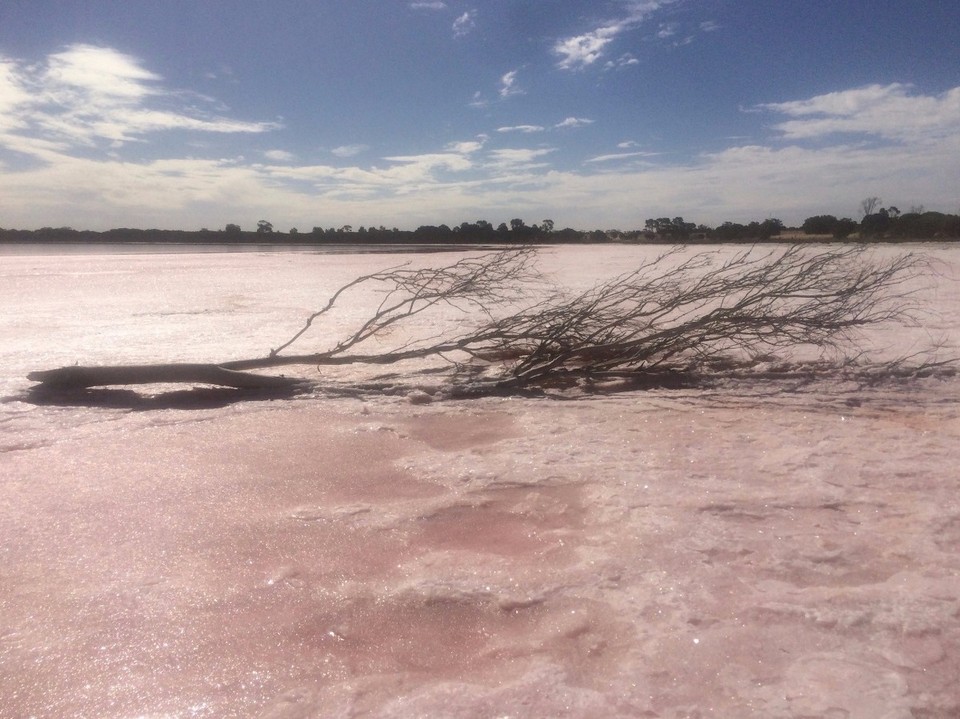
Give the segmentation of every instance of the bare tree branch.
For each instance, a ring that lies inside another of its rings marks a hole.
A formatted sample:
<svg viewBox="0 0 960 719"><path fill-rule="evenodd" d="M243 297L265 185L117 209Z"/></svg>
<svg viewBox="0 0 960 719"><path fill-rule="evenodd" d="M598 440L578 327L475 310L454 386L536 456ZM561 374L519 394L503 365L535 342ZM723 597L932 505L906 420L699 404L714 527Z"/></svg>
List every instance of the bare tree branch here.
<svg viewBox="0 0 960 719"><path fill-rule="evenodd" d="M916 299L921 277L931 269L927 258L911 253L885 259L863 245L814 248L795 246L777 249L703 252L689 257L682 247L642 262L638 268L573 295L549 286L535 268L535 249L520 248L466 257L441 268L415 268L405 264L358 277L335 291L321 309L308 316L299 330L264 357L209 365L226 374L200 373L194 364L181 381L217 382L237 379L240 370L297 365L389 364L417 358L439 357L462 369L481 360L497 370L484 381L489 388L516 389L567 379L629 374L654 376L668 371L707 374L719 359L735 353L742 357L812 349L821 359L829 358L838 369L860 361L865 351L863 329L880 324L916 325L923 315ZM326 348L306 354L284 354L296 343L301 343L356 292L379 292L380 300L371 314ZM29 375L39 381L68 383L71 377L95 377L103 384L131 384L153 375L142 368L79 374L72 367ZM431 313L441 311L465 321L454 330L438 332ZM905 373L903 362L890 364L896 375ZM246 375L242 381L255 383L260 375ZM416 330L424 325L432 327L429 335Z"/></svg>

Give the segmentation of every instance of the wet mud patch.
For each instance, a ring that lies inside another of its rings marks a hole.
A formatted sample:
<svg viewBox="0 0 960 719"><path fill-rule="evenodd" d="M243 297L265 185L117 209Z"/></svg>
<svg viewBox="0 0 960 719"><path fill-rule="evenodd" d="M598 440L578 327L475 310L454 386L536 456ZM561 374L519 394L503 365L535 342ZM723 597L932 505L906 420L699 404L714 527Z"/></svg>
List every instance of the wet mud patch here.
<svg viewBox="0 0 960 719"><path fill-rule="evenodd" d="M617 675L619 663L628 649L634 633L628 623L615 620L610 606L591 602L547 601L518 605L501 603L489 593L468 594L435 588L383 596L355 597L316 613L296 624L289 642L313 658L307 663L319 663L326 667L326 679L346 680L358 677L401 675L414 682L427 675L432 681L465 679L481 683L497 683L545 662L562 667L571 683L588 688Z"/></svg>
<svg viewBox="0 0 960 719"><path fill-rule="evenodd" d="M853 502L829 500L805 504L747 501L712 503L698 507L698 514L714 528L703 531L706 536L727 538L723 542L715 541L700 549L706 563L713 564L721 558L727 562L750 566L752 574L802 587L821 586L846 587L882 583L901 570L909 561L896 541L884 535L882 523L900 517L883 502Z"/></svg>
<svg viewBox="0 0 960 719"><path fill-rule="evenodd" d="M514 418L506 413L487 412L483 413L449 413L420 415L406 423L408 436L424 443L433 449L444 451L462 450L491 445L516 435L518 431Z"/></svg>
<svg viewBox="0 0 960 719"><path fill-rule="evenodd" d="M318 416L314 427L307 423L284 421L252 451L246 454L253 479L260 478L259 490L272 501L281 498L293 504L326 506L354 502L387 502L432 497L444 491L437 483L418 477L397 466L396 460L413 450L406 438L375 423L357 423L347 418L340 417L331 422L329 418Z"/></svg>
<svg viewBox="0 0 960 719"><path fill-rule="evenodd" d="M960 555L960 514L954 514L940 520L938 530L934 535L934 541L939 549L944 552L956 555Z"/></svg>
<svg viewBox="0 0 960 719"><path fill-rule="evenodd" d="M536 487L508 487L488 490L469 496L467 500L441 507L416 519L414 542L419 546L442 550L460 550L518 558L531 557L556 560L569 559L575 545L572 533L583 526L585 511L582 501L582 489L577 485Z"/></svg>

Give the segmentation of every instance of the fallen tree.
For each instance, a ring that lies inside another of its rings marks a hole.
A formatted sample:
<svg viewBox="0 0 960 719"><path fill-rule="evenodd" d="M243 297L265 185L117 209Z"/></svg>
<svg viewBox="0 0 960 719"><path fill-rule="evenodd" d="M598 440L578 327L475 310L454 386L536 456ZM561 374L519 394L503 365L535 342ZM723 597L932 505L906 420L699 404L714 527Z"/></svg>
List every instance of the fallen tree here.
<svg viewBox="0 0 960 719"><path fill-rule="evenodd" d="M303 384L302 379L256 374L229 369L221 365L198 363L167 363L160 364L100 366L72 366L28 373L28 379L46 384L49 388L74 389L84 389L97 386L172 383L209 384L239 389L291 389Z"/></svg>
<svg viewBox="0 0 960 719"><path fill-rule="evenodd" d="M725 356L752 357L810 347L841 367L863 360L863 329L883 323L918 324L922 314L916 300L919 278L931 268L925 257L911 253L885 258L860 245L814 249L798 246L778 249L700 252L691 256L681 247L642 262L637 268L574 295L550 285L536 268L534 248L519 248L467 257L440 268L413 268L404 264L359 277L338 289L292 336L263 357L212 364L172 364L101 367L68 367L31 373L28 378L61 389L160 382L206 383L245 388L292 386L304 380L252 373L248 370L298 365L389 364L418 358L441 357L451 362L453 381L468 379L479 391L520 389L615 375L641 377L708 373ZM304 354L289 353L354 292L379 292L380 300L373 313L326 349ZM470 321L467 329L426 336L408 328L441 309ZM476 368L494 369L478 379ZM382 344L387 337L400 337L394 344Z"/></svg>

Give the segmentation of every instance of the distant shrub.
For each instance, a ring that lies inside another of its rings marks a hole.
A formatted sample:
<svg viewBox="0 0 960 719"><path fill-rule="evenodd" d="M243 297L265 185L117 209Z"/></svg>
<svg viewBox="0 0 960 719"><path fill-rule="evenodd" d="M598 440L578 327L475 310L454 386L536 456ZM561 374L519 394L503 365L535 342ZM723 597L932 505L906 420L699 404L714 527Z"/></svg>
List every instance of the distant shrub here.
<svg viewBox="0 0 960 719"><path fill-rule="evenodd" d="M838 222L837 218L832 215L820 215L806 218L801 226L801 230L808 235L834 235Z"/></svg>

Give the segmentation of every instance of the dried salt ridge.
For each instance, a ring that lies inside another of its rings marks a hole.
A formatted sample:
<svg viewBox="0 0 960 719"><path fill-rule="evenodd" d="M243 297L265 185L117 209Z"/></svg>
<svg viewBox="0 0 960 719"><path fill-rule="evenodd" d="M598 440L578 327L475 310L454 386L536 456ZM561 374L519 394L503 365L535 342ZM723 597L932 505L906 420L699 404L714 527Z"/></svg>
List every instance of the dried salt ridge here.
<svg viewBox="0 0 960 719"><path fill-rule="evenodd" d="M411 404L406 395L438 396L427 375L377 379L395 394L235 403L191 410L1 404L0 716L310 717L504 716L953 717L960 708L960 511L955 472L960 441L957 379L937 378L869 387L823 382L797 393L787 381L588 397L563 401L505 398ZM19 311L0 318L3 396L22 393L27 371L63 365L242 358L316 307L316 295L383 263L382 257L271 254L3 258L0 300ZM946 266L928 295L935 319L917 332L890 328L875 339L892 354L906 353L927 336L944 341L944 353L960 354L960 250L931 246ZM547 251L542 261L570 285L620 271L641 248L569 248ZM367 380L384 369L330 368L324 380Z"/></svg>

